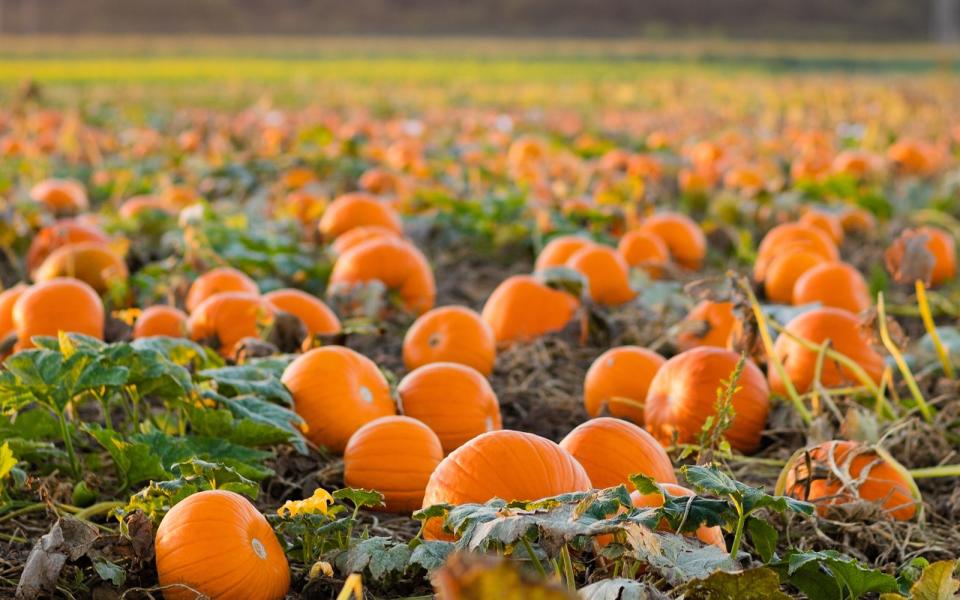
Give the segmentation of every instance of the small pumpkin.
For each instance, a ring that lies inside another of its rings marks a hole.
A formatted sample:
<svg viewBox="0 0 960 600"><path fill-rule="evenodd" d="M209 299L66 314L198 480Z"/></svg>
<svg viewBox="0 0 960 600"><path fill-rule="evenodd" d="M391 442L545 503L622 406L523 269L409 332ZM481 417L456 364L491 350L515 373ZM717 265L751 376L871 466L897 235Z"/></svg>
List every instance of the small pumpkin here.
<svg viewBox="0 0 960 600"><path fill-rule="evenodd" d="M764 289L767 299L780 304L792 304L795 284L802 275L814 267L828 261L821 254L803 249L795 249L784 253L772 259L767 269L764 281Z"/></svg>
<svg viewBox="0 0 960 600"><path fill-rule="evenodd" d="M630 301L637 295L630 285L629 278L629 267L623 257L610 247L592 244L575 252L566 262L566 266L582 274L588 282L588 292L594 302L604 305L620 305Z"/></svg>
<svg viewBox="0 0 960 600"><path fill-rule="evenodd" d="M605 408L612 416L626 419L639 425L643 425L643 407L650 383L655 375L666 359L655 352L638 346L621 346L609 350L600 355L591 365L586 374L584 381L584 404L587 414L592 417L597 417Z"/></svg>
<svg viewBox="0 0 960 600"><path fill-rule="evenodd" d="M578 299L569 293L557 290L545 285L532 276L524 275L516 275L508 278L499 284L487 300L481 313L481 317L492 329L495 339L500 343L523 341L529 341L545 334L562 330L573 318L580 306Z"/></svg>
<svg viewBox="0 0 960 600"><path fill-rule="evenodd" d="M837 246L842 245L844 238L844 231L839 218L837 215L821 210L812 209L804 213L797 222L819 228L825 232Z"/></svg>
<svg viewBox="0 0 960 600"><path fill-rule="evenodd" d="M188 290L185 302L185 306L188 313L192 313L206 299L218 293L225 292L243 292L258 295L259 289L256 283L244 273L232 267L218 267L204 273L195 279Z"/></svg>
<svg viewBox="0 0 960 600"><path fill-rule="evenodd" d="M754 277L758 282L765 281L766 272L771 262L777 257L800 249L818 254L829 260L834 261L839 259L839 251L830 236L818 227L802 223L784 223L773 228L765 235L758 248L754 269Z"/></svg>
<svg viewBox="0 0 960 600"><path fill-rule="evenodd" d="M362 243L352 248L339 257L334 265L330 278L330 286L351 286L366 283L375 280L382 282L386 288L396 292L405 310L421 314L433 307L436 295L436 287L433 272L426 258L413 244L398 238L375 238Z"/></svg>
<svg viewBox="0 0 960 600"><path fill-rule="evenodd" d="M43 205L51 212L58 215L75 214L83 211L90 207L85 187L81 182L71 179L62 179L50 178L37 183L30 189L29 194L31 199Z"/></svg>
<svg viewBox="0 0 960 600"><path fill-rule="evenodd" d="M274 309L258 295L244 292L222 292L213 295L202 302L190 315L188 321L188 330L192 340L213 346L223 357L231 357L235 355L239 343L245 338L253 337L258 338L272 325L274 318Z"/></svg>
<svg viewBox="0 0 960 600"><path fill-rule="evenodd" d="M407 331L403 341L403 357L405 368L412 370L429 363L442 362L450 362L462 364L473 368L485 376L489 376L493 369L496 357L496 341L489 325L475 312L463 306L447 306L432 309L420 316Z"/></svg>
<svg viewBox="0 0 960 600"><path fill-rule="evenodd" d="M286 597L290 584L289 566L283 550L271 526L260 512L240 494L224 490L206 490L191 495L178 503L164 516L157 530L154 544L158 577L165 600L190 600L201 594L206 597L221 599L278 600Z"/></svg>
<svg viewBox="0 0 960 600"><path fill-rule="evenodd" d="M670 444L675 434L679 443L695 442L708 416L715 414L718 390L724 389L723 382L730 380L740 356L729 350L711 347L699 347L681 353L668 360L660 369L652 382L646 399L644 419L646 428L664 445ZM732 447L744 453L753 452L758 448L769 410L769 387L760 369L748 358L737 385L737 390L731 398L735 414L731 426L723 435Z"/></svg>
<svg viewBox="0 0 960 600"><path fill-rule="evenodd" d="M563 266L572 255L578 251L593 244L591 240L585 237L577 235L562 235L553 238L545 245L538 255L535 264L535 270L541 270L553 267Z"/></svg>
<svg viewBox="0 0 960 600"><path fill-rule="evenodd" d="M869 177L880 169L880 162L877 156L865 151L855 150L846 150L837 154L831 165L831 171L835 173L849 176L858 179L864 179Z"/></svg>
<svg viewBox="0 0 960 600"><path fill-rule="evenodd" d="M726 348L737 324L737 320L732 302L719 302L704 300L694 307L687 315L677 336L677 345L682 350L687 350L697 347L705 346Z"/></svg>
<svg viewBox="0 0 960 600"><path fill-rule="evenodd" d="M707 240L700 226L687 216L679 213L664 212L650 216L642 222L641 229L655 234L662 239L667 246L674 261L681 266L691 270L698 270L701 266L706 255Z"/></svg>
<svg viewBox="0 0 960 600"><path fill-rule="evenodd" d="M98 242L106 244L110 241L107 235L96 226L76 219L63 219L41 229L34 237L27 252L26 259L28 272L32 272L40 266L51 252L64 245L81 242Z"/></svg>
<svg viewBox="0 0 960 600"><path fill-rule="evenodd" d="M885 259L888 270L898 282L909 284L916 280L922 280L932 286L939 286L953 279L956 275L957 265L955 242L951 234L938 228L927 226L903 231L885 252Z"/></svg>
<svg viewBox="0 0 960 600"><path fill-rule="evenodd" d="M338 236L331 245L331 250L335 256L340 256L350 249L368 240L386 237L397 238L402 237L395 231L386 227L378 225L367 225L353 228Z"/></svg>
<svg viewBox="0 0 960 600"><path fill-rule="evenodd" d="M350 487L366 489L375 489L384 495L384 511L409 514L421 507L426 486L431 474L443 458L444 454L439 438L427 425L420 421L406 416L386 416L370 421L358 429L350 438L344 451L344 484Z"/></svg>
<svg viewBox="0 0 960 600"><path fill-rule="evenodd" d="M726 553L727 549L722 529L718 526L707 526L703 524L693 533L704 544L716 546ZM661 493L641 494L637 490L630 495L633 506L637 508L658 508L664 505L664 497ZM673 496L682 496L686 497L695 496L694 492L675 483L665 482L658 482L663 490ZM670 531L669 523L664 519L657 528L662 531Z"/></svg>
<svg viewBox="0 0 960 600"><path fill-rule="evenodd" d="M560 447L570 453L585 469L594 487L603 489L622 484L632 488L629 476L636 474L643 474L659 482L677 483L674 468L667 454L655 438L642 428L624 420L608 417L601 417L586 421L575 428L559 443Z"/></svg>
<svg viewBox="0 0 960 600"><path fill-rule="evenodd" d="M291 362L282 374L282 381L293 395L295 412L304 419L307 427L306 437L315 444L336 453L342 453L350 437L363 425L377 418L397 414L386 378L371 360L353 350L339 346L326 346L308 351Z"/></svg>
<svg viewBox="0 0 960 600"><path fill-rule="evenodd" d="M397 392L403 414L424 422L438 435L445 453L449 453L476 436L486 432L500 429L502 425L498 400L488 381L476 370L461 364L442 362L436 362L419 367L405 376L398 385Z"/></svg>
<svg viewBox="0 0 960 600"><path fill-rule="evenodd" d="M109 245L101 242L89 241L68 244L55 249L32 274L33 279L38 282L46 281L60 277L71 277L84 281L101 294L107 291L111 283L125 280L128 276L128 270L125 262Z"/></svg>
<svg viewBox="0 0 960 600"><path fill-rule="evenodd" d="M351 229L362 226L374 225L383 227L392 231L399 235L402 234L402 225L399 215L389 205L370 194L363 192L354 192L339 196L327 207L319 223L319 230L325 239L332 240Z"/></svg>
<svg viewBox="0 0 960 600"><path fill-rule="evenodd" d="M818 302L824 306L840 308L854 313L858 313L870 307L872 303L868 284L862 274L849 263L838 262L824 262L813 267L802 274L795 282L792 300L794 305L800 305Z"/></svg>
<svg viewBox="0 0 960 600"><path fill-rule="evenodd" d="M147 308L138 316L134 325L132 334L134 339L158 336L177 337L186 337L188 333L187 316L184 312L174 307L158 305Z"/></svg>
<svg viewBox="0 0 960 600"><path fill-rule="evenodd" d="M845 208L841 213L840 218L840 222L845 234L854 233L862 234L876 230L876 219L868 210L855 206L851 206Z"/></svg>
<svg viewBox="0 0 960 600"><path fill-rule="evenodd" d="M292 314L302 321L310 335L332 335L341 332L341 324L336 315L322 300L301 290L289 288L272 291L264 295L263 299L276 310Z"/></svg>
<svg viewBox="0 0 960 600"><path fill-rule="evenodd" d="M627 232L621 239L618 244L617 250L630 267L643 269L652 278L656 279L662 276L662 266L667 264L670 259L669 249L665 242L656 234L648 231L638 229Z"/></svg>
<svg viewBox="0 0 960 600"><path fill-rule="evenodd" d="M34 336L57 336L60 331L71 333L78 333L103 340L105 318L104 309L101 299L94 289L82 281L70 278L55 278L34 285L22 293L15 303L13 309L13 320L17 337L16 351L34 347L32 340Z"/></svg>

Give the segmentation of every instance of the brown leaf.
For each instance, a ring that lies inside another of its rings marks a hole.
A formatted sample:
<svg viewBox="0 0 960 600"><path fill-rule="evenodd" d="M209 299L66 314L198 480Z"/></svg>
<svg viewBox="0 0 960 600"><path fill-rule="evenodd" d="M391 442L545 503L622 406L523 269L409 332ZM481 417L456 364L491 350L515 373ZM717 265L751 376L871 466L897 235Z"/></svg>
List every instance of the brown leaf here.
<svg viewBox="0 0 960 600"><path fill-rule="evenodd" d="M61 570L68 561L76 561L87 554L99 537L98 531L91 524L69 517L62 517L54 525L49 532L37 540L27 559L16 593L17 600L26 600L40 597L55 590Z"/></svg>
<svg viewBox="0 0 960 600"><path fill-rule="evenodd" d="M899 284L912 284L918 280L923 281L926 286L930 284L934 267L937 259L927 248L928 236L908 229L885 251L885 259L888 270Z"/></svg>

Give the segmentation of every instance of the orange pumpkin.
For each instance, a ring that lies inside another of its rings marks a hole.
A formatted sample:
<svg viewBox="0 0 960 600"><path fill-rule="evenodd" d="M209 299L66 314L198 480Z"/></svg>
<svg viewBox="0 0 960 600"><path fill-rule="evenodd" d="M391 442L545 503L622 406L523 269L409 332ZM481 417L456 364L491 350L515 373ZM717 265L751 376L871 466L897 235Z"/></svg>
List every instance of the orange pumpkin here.
<svg viewBox="0 0 960 600"><path fill-rule="evenodd" d="M61 246L49 254L44 261L32 274L34 281L41 282L60 277L71 277L84 281L101 294L107 291L111 283L126 279L128 275L127 265L108 244L93 241L74 243Z"/></svg>
<svg viewBox="0 0 960 600"><path fill-rule="evenodd" d="M32 286L21 294L13 306L13 320L18 341L14 349L21 350L33 347L32 338L36 336L57 336L60 331L87 335L99 339L103 339L105 319L104 308L99 295L87 284L79 280L70 278L55 278Z"/></svg>
<svg viewBox="0 0 960 600"><path fill-rule="evenodd" d="M402 234L402 224L399 216L392 208L372 195L362 192L355 192L342 195L336 198L326 209L319 223L319 230L325 239L332 240L349 230L357 227L375 225L389 229L399 235Z"/></svg>
<svg viewBox="0 0 960 600"><path fill-rule="evenodd" d="M909 229L902 232L886 251L885 260L888 269L899 282L910 283L907 279L928 276L930 285L938 286L955 278L957 267L955 241L949 233L934 227L925 226L915 229ZM921 243L934 261L928 273L923 269L916 273L909 273L913 270L911 262L921 262L910 257L910 243Z"/></svg>
<svg viewBox="0 0 960 600"><path fill-rule="evenodd" d="M158 578L165 600L190 600L201 594L206 597L221 599L279 600L285 597L290 585L289 566L283 550L271 526L260 512L240 494L224 490L207 490L193 494L177 504L165 515L156 532L155 549Z"/></svg>
<svg viewBox="0 0 960 600"><path fill-rule="evenodd" d="M133 333L134 339L158 336L179 337L186 337L188 332L187 315L182 311L174 307L158 305L147 308L139 316L134 324Z"/></svg>
<svg viewBox="0 0 960 600"><path fill-rule="evenodd" d="M109 238L100 229L92 225L76 219L64 219L45 227L38 232L31 242L26 258L28 272L32 272L39 267L51 252L60 247L68 244L82 242L92 242L109 243Z"/></svg>
<svg viewBox="0 0 960 600"><path fill-rule="evenodd" d="M843 243L844 233L839 217L835 215L822 210L809 210L801 216L798 222L816 227L825 232L837 246Z"/></svg>
<svg viewBox="0 0 960 600"><path fill-rule="evenodd" d="M39 182L30 189L29 195L31 199L43 205L54 214L74 214L86 210L89 206L87 194L83 184L73 179L59 179L51 178Z"/></svg>
<svg viewBox="0 0 960 600"><path fill-rule="evenodd" d="M844 262L824 262L807 270L796 280L793 291L793 304L800 305L818 302L822 305L844 309L856 313L871 307L871 299L868 285L862 274L855 267Z"/></svg>
<svg viewBox="0 0 960 600"><path fill-rule="evenodd" d="M283 373L282 380L293 396L295 412L305 420L307 426L306 437L318 446L323 446L336 453L342 453L350 437L363 425L377 418L397 414L385 377L371 360L348 348L337 346L327 346L308 351L291 362Z"/></svg>
<svg viewBox="0 0 960 600"><path fill-rule="evenodd" d="M723 382L730 380L740 356L729 350L710 347L699 347L681 353L668 360L660 369L651 384L645 405L645 427L665 445L670 443L676 434L678 443L695 442L708 416L715 414L718 390L723 389ZM745 453L757 450L769 410L770 392L762 372L752 361L748 360L737 385L738 389L733 395L732 403L735 414L731 426L723 435L733 448Z"/></svg>
<svg viewBox="0 0 960 600"><path fill-rule="evenodd" d="M629 267L625 260L612 248L596 244L592 244L577 251L565 262L566 266L582 274L588 282L588 291L593 301L603 305L621 305L633 299L636 295L629 282Z"/></svg>
<svg viewBox="0 0 960 600"><path fill-rule="evenodd" d="M838 154L832 162L831 167L832 172L847 175L859 179L867 178L879 169L879 162L876 156L865 151L851 150L846 150Z"/></svg>
<svg viewBox="0 0 960 600"><path fill-rule="evenodd" d="M585 469L594 487L603 489L622 484L631 489L630 475L643 474L659 482L677 483L673 465L663 448L654 437L638 426L623 420L607 417L600 417L585 422L576 427L559 443L560 447L570 453Z"/></svg>
<svg viewBox="0 0 960 600"><path fill-rule="evenodd" d="M0 342L10 334L15 332L15 325L13 317L13 312L14 306L19 298L28 288L27 284L20 283L0 293Z"/></svg>
<svg viewBox="0 0 960 600"><path fill-rule="evenodd" d="M490 326L475 312L463 306L447 306L433 309L420 316L407 331L403 341L403 358L406 369L412 370L429 363L444 362L458 363L474 368L485 376L489 376L493 369L496 357L496 341Z"/></svg>
<svg viewBox="0 0 960 600"><path fill-rule="evenodd" d="M191 339L214 347L223 357L231 357L235 355L238 343L249 337L261 337L262 333L272 325L274 316L273 308L258 295L242 292L221 292L206 299L191 313L188 322L188 328Z"/></svg>
<svg viewBox="0 0 960 600"><path fill-rule="evenodd" d="M839 254L838 249L828 234L819 228L808 224L798 223L786 223L777 226L770 230L764 237L758 249L754 270L754 276L757 281L764 281L767 269L772 261L777 257L801 249L818 254L829 260L839 260Z"/></svg>
<svg viewBox="0 0 960 600"><path fill-rule="evenodd" d="M344 451L344 484L350 487L366 489L375 489L384 495L385 511L395 513L411 513L421 507L426 486L431 474L443 458L444 454L439 438L427 425L420 421L406 416L388 416L376 419L364 425L351 436Z"/></svg>
<svg viewBox="0 0 960 600"><path fill-rule="evenodd" d="M119 216L125 219L132 219L147 211L153 211L173 216L177 213L177 209L165 198L153 196L136 196L124 201L118 212Z"/></svg>
<svg viewBox="0 0 960 600"><path fill-rule="evenodd" d="M425 423L438 435L445 453L449 453L476 436L486 432L500 429L502 425L498 400L488 381L476 370L460 364L444 362L436 362L417 368L402 379L397 388L402 413Z"/></svg>
<svg viewBox="0 0 960 600"><path fill-rule="evenodd" d="M256 295L260 293L256 283L244 273L231 267L218 267L210 270L199 276L191 285L186 296L185 305L187 312L191 313L204 301L215 294L223 292L243 292Z"/></svg>
<svg viewBox="0 0 960 600"><path fill-rule="evenodd" d="M706 237L698 224L685 215L677 213L660 213L651 216L642 222L641 229L655 234L662 239L667 246L674 261L685 268L692 270L698 270L701 266L706 255L707 243Z"/></svg>
<svg viewBox="0 0 960 600"><path fill-rule="evenodd" d="M264 295L263 299L276 310L291 314L301 319L310 335L331 335L339 333L341 329L340 321L331 309L321 300L301 290L289 288L272 291Z"/></svg>
<svg viewBox="0 0 960 600"><path fill-rule="evenodd" d="M694 534L704 544L716 546L722 550L727 551L722 529L718 526L709 527L702 524ZM637 508L660 508L664 502L664 496L658 493L644 494L635 491L631 493L632 504ZM673 496L680 496L689 497L695 495L693 491L674 483L659 482L662 489ZM662 531L670 531L669 525L664 519L657 528Z"/></svg>
<svg viewBox="0 0 960 600"><path fill-rule="evenodd" d="M923 141L904 139L896 142L888 148L887 157L896 167L900 172L908 175L925 176L931 175L939 169L944 159L943 154L939 148Z"/></svg>
<svg viewBox="0 0 960 600"><path fill-rule="evenodd" d="M396 291L405 309L420 315L434 306L436 289L433 272L426 258L413 244L398 238L375 238L362 243L352 248L339 257L334 265L330 278L330 286L343 285L348 286L365 283L375 280L382 282L388 289Z"/></svg>
<svg viewBox="0 0 960 600"><path fill-rule="evenodd" d="M331 249L334 255L339 256L348 250L368 240L386 237L399 238L400 236L396 231L379 225L368 225L353 228L338 236L331 245Z"/></svg>
<svg viewBox="0 0 960 600"><path fill-rule="evenodd" d="M919 492L909 472L884 451L857 442L847 441L827 441L817 446L797 452L788 462L777 483L776 493L815 503L819 515L824 516L830 506L847 504L859 500L875 503L881 506L885 514L896 520L906 521L914 518L921 500Z"/></svg>
<svg viewBox="0 0 960 600"><path fill-rule="evenodd" d="M586 247L593 245L593 242L587 238L577 235L563 235L551 239L543 248L538 255L535 264L535 270L541 270L552 267L563 266L574 253Z"/></svg>
<svg viewBox="0 0 960 600"><path fill-rule="evenodd" d="M840 222L845 233L865 233L875 230L876 226L876 219L871 213L864 209L859 207L848 207L841 213Z"/></svg>
<svg viewBox="0 0 960 600"><path fill-rule="evenodd" d="M592 486L586 471L570 454L551 441L531 433L502 430L486 433L474 438L444 458L431 475L424 494L423 508L442 503L454 504L483 503L496 497L507 501L539 499L566 493L589 490ZM427 539L450 538L441 531L436 518L426 524L423 535Z"/></svg>
<svg viewBox="0 0 960 600"><path fill-rule="evenodd" d="M633 230L626 233L621 239L618 244L617 250L627 263L631 267L644 269L651 278L658 279L662 274L662 266L668 263L670 259L669 249L663 240L657 235L648 231L640 230Z"/></svg>
<svg viewBox="0 0 960 600"><path fill-rule="evenodd" d="M541 283L535 277L524 275L514 275L501 282L487 300L480 315L491 328L497 342L529 341L543 335L563 329L573 318L580 306L579 301L571 294L551 288Z"/></svg>
<svg viewBox="0 0 960 600"><path fill-rule="evenodd" d="M706 346L726 348L737 323L737 319L733 311L734 305L730 302L717 302L705 300L696 305L687 315L684 320L684 328L677 336L677 344L680 349L687 350L697 347Z"/></svg>
<svg viewBox="0 0 960 600"><path fill-rule="evenodd" d="M818 345L829 339L831 349L846 356L861 366L874 381L879 383L884 369L884 360L872 347L870 341L861 328L861 324L853 313L840 309L828 307L808 311L792 319L785 327L785 332ZM817 352L806 348L781 332L774 345L774 352L783 364L787 376L800 394L810 391L816 370ZM827 388L855 383L859 380L845 367L841 367L835 361L824 359L820 382ZM787 392L776 368L769 368L768 375L771 391L783 395Z"/></svg>
<svg viewBox="0 0 960 600"><path fill-rule="evenodd" d="M813 268L827 261L821 254L802 249L788 250L773 259L769 264L764 281L764 288L767 299L780 304L789 304L793 303L794 288L797 281L802 275Z"/></svg>
<svg viewBox="0 0 960 600"><path fill-rule="evenodd" d="M635 346L623 346L608 350L598 357L591 365L586 374L584 382L584 403L586 411L591 417L596 417L605 408L615 417L627 419L639 425L643 424L643 404L646 398L650 382L665 360L662 356L650 350Z"/></svg>

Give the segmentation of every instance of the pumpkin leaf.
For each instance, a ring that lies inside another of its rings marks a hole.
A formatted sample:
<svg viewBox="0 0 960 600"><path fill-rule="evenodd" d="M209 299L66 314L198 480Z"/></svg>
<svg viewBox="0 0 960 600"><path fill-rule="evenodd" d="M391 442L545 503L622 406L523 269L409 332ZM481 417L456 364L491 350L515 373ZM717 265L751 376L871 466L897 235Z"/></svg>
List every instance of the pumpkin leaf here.
<svg viewBox="0 0 960 600"><path fill-rule="evenodd" d="M945 560L933 563L926 567L919 578L910 590L911 600L938 600L946 598L955 598L960 587L960 582L955 576L957 565L957 560Z"/></svg>
<svg viewBox="0 0 960 600"><path fill-rule="evenodd" d="M290 443L302 454L307 454L307 448L305 440L301 432L295 425L305 423L301 417L290 409L260 399L254 396L245 395L230 399L226 405L233 414L243 420L264 425L279 431L286 432L287 436L284 440Z"/></svg>
<svg viewBox="0 0 960 600"><path fill-rule="evenodd" d="M856 600L869 593L894 593L898 591L897 581L893 576L866 566L855 559L833 550L819 551L792 552L782 561L770 564L779 574L782 581L787 581L813 600Z"/></svg>
<svg viewBox="0 0 960 600"><path fill-rule="evenodd" d="M134 484L153 479L164 479L170 475L162 465L160 458L149 445L140 441L126 441L119 432L104 428L98 424L83 424L83 430L92 436L110 455L123 483L124 490Z"/></svg>
<svg viewBox="0 0 960 600"><path fill-rule="evenodd" d="M117 587L122 586L126 580L126 571L121 567L109 561L102 557L96 557L93 561L93 566L99 577Z"/></svg>
<svg viewBox="0 0 960 600"><path fill-rule="evenodd" d="M444 541L432 540L423 541L418 539L415 545L411 541L412 551L409 560L409 564L418 566L429 572L441 567L455 547L452 543Z"/></svg>
<svg viewBox="0 0 960 600"><path fill-rule="evenodd" d="M695 580L683 586L682 590L687 597L696 598L708 598L712 600L789 600L790 596L781 591L779 576L769 568L756 568L743 571L732 572L716 571L705 578Z"/></svg>
<svg viewBox="0 0 960 600"><path fill-rule="evenodd" d="M779 532L771 525L767 521L751 516L746 519L745 530L750 536L751 543L763 562L768 563L774 558L779 537Z"/></svg>
<svg viewBox="0 0 960 600"><path fill-rule="evenodd" d="M244 478L255 481L260 481L272 475L273 471L265 466L264 462L271 457L271 453L235 444L223 438L199 436L172 436L155 431L149 433L132 435L129 439L134 443L141 443L157 459L168 476L177 464L188 464L193 459L202 461L212 469L214 465L231 469Z"/></svg>
<svg viewBox="0 0 960 600"><path fill-rule="evenodd" d="M667 600L669 597L645 582L622 578L613 578L599 581L584 587L578 590L578 595L581 600Z"/></svg>
<svg viewBox="0 0 960 600"><path fill-rule="evenodd" d="M334 491L333 494L334 499L342 501L347 499L354 507L365 508L372 508L379 507L384 505L384 496L379 491L348 487Z"/></svg>
<svg viewBox="0 0 960 600"><path fill-rule="evenodd" d="M678 585L696 579L704 579L717 570L734 571L738 570L738 565L727 553L712 545L705 546L697 540L686 536L654 531L643 526L631 523L627 527L627 542L637 559L642 561L672 585Z"/></svg>
<svg viewBox="0 0 960 600"><path fill-rule="evenodd" d="M188 368L194 371L205 369L222 367L223 363L222 359L212 350L185 338L175 338L163 336L154 336L135 340L130 344L137 351L148 350L158 352L174 363L182 367Z"/></svg>
<svg viewBox="0 0 960 600"><path fill-rule="evenodd" d="M262 368L251 365L241 365L202 370L197 375L199 379L213 382L218 393L224 396L230 397L250 395L267 400L274 401L286 406L292 406L293 400L289 392L280 380L280 376L268 368Z"/></svg>

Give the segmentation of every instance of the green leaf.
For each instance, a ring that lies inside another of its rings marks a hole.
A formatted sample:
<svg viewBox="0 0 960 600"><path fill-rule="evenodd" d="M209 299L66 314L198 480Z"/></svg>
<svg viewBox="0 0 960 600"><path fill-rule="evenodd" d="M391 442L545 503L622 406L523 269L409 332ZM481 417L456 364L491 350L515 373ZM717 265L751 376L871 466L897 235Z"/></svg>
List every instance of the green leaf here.
<svg viewBox="0 0 960 600"><path fill-rule="evenodd" d="M246 478L236 470L220 463L205 461L195 458L174 466L173 471L188 479L195 478L202 478L211 489L219 489L237 492L255 499L259 496L259 486L253 481Z"/></svg>
<svg viewBox="0 0 960 600"><path fill-rule="evenodd" d="M779 532L772 526L764 520L754 517L748 517L745 524L745 530L750 536L751 543L763 562L768 563L774 558L778 540L779 540Z"/></svg>
<svg viewBox="0 0 960 600"><path fill-rule="evenodd" d="M255 420L241 415L253 412L243 405L232 407L232 401L222 397L224 408L206 408L198 406L186 406L186 412L193 432L203 436L221 438L237 444L253 447L268 446L290 442L301 454L306 452L305 441L298 431L291 433L292 426L288 422L282 426L276 421L280 413L275 413L269 416L262 416ZM285 410L278 405L278 409Z"/></svg>
<svg viewBox="0 0 960 600"><path fill-rule="evenodd" d="M113 585L118 587L123 585L126 580L126 571L122 568L114 563L109 561L102 557L96 557L93 561L93 566L99 577L103 580L109 582Z"/></svg>
<svg viewBox="0 0 960 600"><path fill-rule="evenodd" d="M245 395L252 395L262 399L274 401L287 406L292 406L292 397L276 373L266 368L260 368L249 365L242 365L203 370L197 374L200 379L211 381L215 384L217 392L224 396L231 397Z"/></svg>
<svg viewBox="0 0 960 600"><path fill-rule="evenodd" d="M161 336L137 339L130 345L136 350L151 350L159 353L177 365L189 368L194 371L211 368L216 368L223 365L222 359L212 350L185 338L174 338Z"/></svg>
<svg viewBox="0 0 960 600"><path fill-rule="evenodd" d="M912 587L910 591L912 600L936 600L956 598L958 590L960 590L960 582L954 576L957 566L957 560L946 560L933 563L924 569L920 578Z"/></svg>
<svg viewBox="0 0 960 600"><path fill-rule="evenodd" d="M418 542L413 549L409 560L409 564L419 566L428 572L431 572L444 564L447 558L453 550L454 546L451 542L431 540L426 541L414 540Z"/></svg>
<svg viewBox="0 0 960 600"><path fill-rule="evenodd" d="M379 491L354 488L349 487L335 490L332 494L335 499L340 501L347 500L356 507L363 507L372 508L379 507L384 505L384 497Z"/></svg>
<svg viewBox="0 0 960 600"><path fill-rule="evenodd" d="M636 525L628 534L628 542L637 559L647 563L649 567L662 576L670 585L677 585L696 579L703 579L708 577L717 570L734 571L740 567L727 553L712 545L704 546L696 539L681 535L658 532Z"/></svg>
<svg viewBox="0 0 960 600"><path fill-rule="evenodd" d="M295 425L305 423L302 418L290 409L265 401L253 396L244 396L234 397L225 404L235 415L251 421L269 426L273 428L288 433L287 440L302 454L307 454L307 448L302 433Z"/></svg>
<svg viewBox="0 0 960 600"><path fill-rule="evenodd" d="M833 550L819 551L793 552L789 554L786 560L771 565L780 573L781 579L785 578L812 600L856 600L869 593L898 592L897 580L890 575L864 565L855 559Z"/></svg>
<svg viewBox="0 0 960 600"><path fill-rule="evenodd" d="M411 557L411 551L406 544L397 543L387 537L372 537L359 542L348 549L343 564L343 571L361 573L368 569L371 577L375 580L380 580L389 575L404 574Z"/></svg>
<svg viewBox="0 0 960 600"><path fill-rule="evenodd" d="M90 434L102 446L107 450L111 457L125 488L137 483L154 479L166 479L170 474L162 465L160 459L149 445L138 441L126 441L120 433L104 428L98 424L83 424L83 430Z"/></svg>
<svg viewBox="0 0 960 600"><path fill-rule="evenodd" d="M714 468L695 465L684 466L681 471L688 483L698 492L707 492L722 496L734 495L740 492L736 481L718 469Z"/></svg>
<svg viewBox="0 0 960 600"><path fill-rule="evenodd" d="M700 598L712 600L789 600L790 596L781 591L779 576L769 568L756 568L743 571L733 572L716 571L705 578L695 580L683 586L684 596L688 598Z"/></svg>
<svg viewBox="0 0 960 600"><path fill-rule="evenodd" d="M273 471L265 466L265 461L272 457L272 453L235 444L221 438L198 436L171 436L161 432L154 431L149 433L132 435L130 439L146 446L157 458L166 470L172 472L175 465L193 459L198 459L212 464L216 463L232 469L245 478L256 481L260 481L272 475Z"/></svg>

